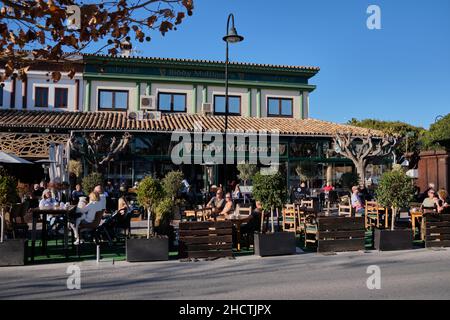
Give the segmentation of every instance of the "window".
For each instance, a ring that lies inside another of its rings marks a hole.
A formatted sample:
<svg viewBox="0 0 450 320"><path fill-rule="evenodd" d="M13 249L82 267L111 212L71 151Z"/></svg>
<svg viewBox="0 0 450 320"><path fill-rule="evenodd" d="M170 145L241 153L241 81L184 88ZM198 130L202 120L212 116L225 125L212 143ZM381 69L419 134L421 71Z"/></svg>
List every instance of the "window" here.
<svg viewBox="0 0 450 320"><path fill-rule="evenodd" d="M158 110L164 112L186 112L186 94L182 93L160 93L162 92L158 93Z"/></svg>
<svg viewBox="0 0 450 320"><path fill-rule="evenodd" d="M126 90L103 90L99 90L98 109L115 110L128 110L128 98L129 92Z"/></svg>
<svg viewBox="0 0 450 320"><path fill-rule="evenodd" d="M67 108L68 106L68 88L55 88L55 103L54 107L57 108Z"/></svg>
<svg viewBox="0 0 450 320"><path fill-rule="evenodd" d="M35 87L35 107L40 108L47 108L48 106L49 92L49 88L47 87Z"/></svg>
<svg viewBox="0 0 450 320"><path fill-rule="evenodd" d="M239 96L228 96L228 114L232 114L239 115L241 114L241 97ZM223 95L214 95L214 114L225 114L225 96Z"/></svg>
<svg viewBox="0 0 450 320"><path fill-rule="evenodd" d="M291 98L268 98L268 116L281 117L292 117L293 115L293 99Z"/></svg>

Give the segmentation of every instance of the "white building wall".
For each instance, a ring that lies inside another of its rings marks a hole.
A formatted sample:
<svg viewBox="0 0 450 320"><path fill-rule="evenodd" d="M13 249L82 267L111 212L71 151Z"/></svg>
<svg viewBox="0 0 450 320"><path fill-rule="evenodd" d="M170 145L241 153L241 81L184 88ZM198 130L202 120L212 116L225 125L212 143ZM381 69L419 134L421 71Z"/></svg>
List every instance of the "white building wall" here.
<svg viewBox="0 0 450 320"><path fill-rule="evenodd" d="M137 97L137 85L135 82L101 81L91 81L90 88L91 95L90 100L90 111L102 111L98 107L99 90L103 89L106 90L128 90L128 96L129 102L128 100L129 111L137 111L137 103L136 105ZM143 90L142 94L146 92Z"/></svg>
<svg viewBox="0 0 450 320"><path fill-rule="evenodd" d="M23 97L26 91L26 110L40 110L63 111L76 111L76 79L80 80L79 95L79 99L80 108L82 108L83 96L84 95L82 83L82 77L81 73L76 74L73 79L68 78L66 74L63 73L61 80L57 82L53 82L46 71L29 71L27 74L26 88L21 79L16 79L15 98L15 103L14 108L21 110L23 109ZM45 87L49 88L49 93L48 108L35 108L35 87ZM55 102L55 88L68 88L68 108L54 108ZM10 109L10 105L12 86L12 81L10 79L4 82L3 95L3 104L0 108L6 109Z"/></svg>
<svg viewBox="0 0 450 320"><path fill-rule="evenodd" d="M261 117L267 117L268 111L267 99L272 97L277 98L289 98L293 99L293 118L301 118L300 103L301 96L299 91L288 90L261 89Z"/></svg>

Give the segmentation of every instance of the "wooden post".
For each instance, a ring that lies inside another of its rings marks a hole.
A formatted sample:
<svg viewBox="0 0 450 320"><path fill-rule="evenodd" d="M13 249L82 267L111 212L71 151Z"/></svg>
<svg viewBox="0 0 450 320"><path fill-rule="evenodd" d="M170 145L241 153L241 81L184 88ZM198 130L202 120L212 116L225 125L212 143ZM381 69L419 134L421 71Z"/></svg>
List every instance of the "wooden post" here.
<svg viewBox="0 0 450 320"><path fill-rule="evenodd" d="M149 208L147 211L147 237L148 240L150 237L150 226L151 212Z"/></svg>

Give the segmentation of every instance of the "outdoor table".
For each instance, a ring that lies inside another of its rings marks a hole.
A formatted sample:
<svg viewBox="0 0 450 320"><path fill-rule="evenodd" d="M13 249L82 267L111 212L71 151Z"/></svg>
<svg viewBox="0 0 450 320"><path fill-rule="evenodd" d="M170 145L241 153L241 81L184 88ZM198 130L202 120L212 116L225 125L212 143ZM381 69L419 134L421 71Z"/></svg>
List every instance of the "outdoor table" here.
<svg viewBox="0 0 450 320"><path fill-rule="evenodd" d="M68 222L69 214L76 210L76 205L71 205L66 208L52 207L37 208L31 209L32 215L32 233L31 256L31 262L34 262L35 254L35 246L37 229L37 221L40 216L42 216L42 227L41 234L42 248L42 252L46 252L47 246L47 215L54 215L63 216L64 220L64 252L67 259L69 255L68 246Z"/></svg>
<svg viewBox="0 0 450 320"><path fill-rule="evenodd" d="M236 229L237 250L238 251L240 251L240 247L241 233L240 229L242 224L248 222L250 218L250 215L236 215L232 214L228 216L227 216L226 220L231 221L235 227Z"/></svg>

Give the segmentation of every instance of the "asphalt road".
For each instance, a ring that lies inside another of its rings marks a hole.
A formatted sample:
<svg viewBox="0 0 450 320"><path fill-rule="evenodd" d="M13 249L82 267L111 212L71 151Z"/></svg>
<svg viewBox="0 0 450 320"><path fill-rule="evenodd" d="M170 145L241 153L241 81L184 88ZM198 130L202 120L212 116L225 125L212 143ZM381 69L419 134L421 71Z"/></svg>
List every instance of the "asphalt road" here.
<svg viewBox="0 0 450 320"><path fill-rule="evenodd" d="M185 262L176 261L143 263L111 262L84 262L79 264L81 273L81 290L67 290L67 267L71 264L60 264L18 267L0 267L0 299L200 299L384 299L450 299L450 250L436 250L420 249L411 251L391 252L345 253L327 256L313 253L291 256L262 258L254 256L241 257L234 260L222 259L211 261ZM368 277L367 267L371 265L379 266L381 273L381 289L368 290L366 282Z"/></svg>

